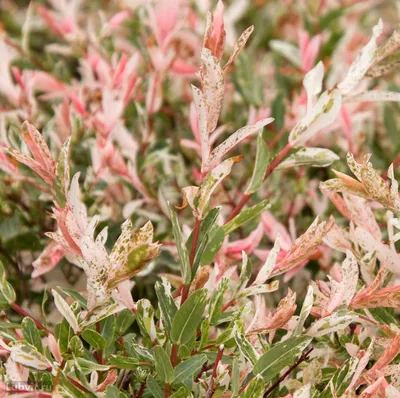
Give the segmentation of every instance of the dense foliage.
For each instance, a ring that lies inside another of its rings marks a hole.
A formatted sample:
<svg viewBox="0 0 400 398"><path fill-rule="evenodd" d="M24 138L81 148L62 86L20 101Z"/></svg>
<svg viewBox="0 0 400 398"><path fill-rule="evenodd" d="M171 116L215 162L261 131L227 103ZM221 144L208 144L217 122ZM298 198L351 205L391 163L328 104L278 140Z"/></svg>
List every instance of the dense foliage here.
<svg viewBox="0 0 400 398"><path fill-rule="evenodd" d="M2 396L73 397L181 397L400 398L400 256L395 249L400 238L400 200L396 175L400 175L400 91L398 71L400 53L399 2L387 0L227 0L89 1L77 0L0 1L0 359L0 389Z"/></svg>

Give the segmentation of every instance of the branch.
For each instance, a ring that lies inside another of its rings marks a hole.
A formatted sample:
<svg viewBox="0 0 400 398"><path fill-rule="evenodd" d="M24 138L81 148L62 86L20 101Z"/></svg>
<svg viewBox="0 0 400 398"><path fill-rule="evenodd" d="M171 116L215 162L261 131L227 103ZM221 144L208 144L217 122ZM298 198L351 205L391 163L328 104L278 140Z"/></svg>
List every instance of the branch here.
<svg viewBox="0 0 400 398"><path fill-rule="evenodd" d="M267 398L279 385L289 374L303 362L308 359L308 355L310 354L313 349L314 348L310 348L307 352L303 353L297 361L279 378L268 390L264 393L263 398Z"/></svg>

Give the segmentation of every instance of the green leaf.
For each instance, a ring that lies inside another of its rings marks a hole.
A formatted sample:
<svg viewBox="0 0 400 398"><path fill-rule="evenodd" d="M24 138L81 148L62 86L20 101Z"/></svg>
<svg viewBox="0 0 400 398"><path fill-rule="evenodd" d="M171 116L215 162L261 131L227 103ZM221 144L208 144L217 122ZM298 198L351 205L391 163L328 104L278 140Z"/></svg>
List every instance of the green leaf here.
<svg viewBox="0 0 400 398"><path fill-rule="evenodd" d="M27 317L23 319L21 326L22 331L23 335L25 341L33 346L42 354L44 354L44 351L42 341L38 330L34 322L31 318Z"/></svg>
<svg viewBox="0 0 400 398"><path fill-rule="evenodd" d="M199 373L201 369L203 364L207 361L207 357L204 355L195 355L189 359L180 363L175 367L174 372L174 376L173 383L183 383L187 381L193 381L195 375Z"/></svg>
<svg viewBox="0 0 400 398"><path fill-rule="evenodd" d="M232 396L235 397L237 396L240 388L240 359L236 358L235 358L233 362L232 367L231 386Z"/></svg>
<svg viewBox="0 0 400 398"><path fill-rule="evenodd" d="M261 132L257 138L257 147L255 163L251 180L249 185L245 192L248 195L250 195L257 191L263 182L265 173L269 164L270 158L268 147L263 138Z"/></svg>
<svg viewBox="0 0 400 398"><path fill-rule="evenodd" d="M277 375L287 366L289 366L293 364L299 356L312 340L312 338L307 336L291 337L288 340L278 343L274 346L271 349L261 356L255 365L253 370L254 374L258 374L262 376L265 382L272 380Z"/></svg>
<svg viewBox="0 0 400 398"><path fill-rule="evenodd" d="M298 320L294 334L299 336L302 332L305 321L310 313L313 305L313 289L311 285L308 288L306 296L303 302L303 304Z"/></svg>
<svg viewBox="0 0 400 398"><path fill-rule="evenodd" d="M106 343L105 347L109 347L114 340L115 332L115 319L114 315L112 315L100 321L100 333L101 335L104 339Z"/></svg>
<svg viewBox="0 0 400 398"><path fill-rule="evenodd" d="M209 244L213 239L216 235L219 227L217 223L217 219L221 209L217 207L211 210L210 211L202 222L200 227L200 231L198 240L196 248L196 252L192 268L192 279L194 279L196 275L199 266L209 264L213 260L214 255L211 260L205 264L203 262L203 257L208 257L207 261L211 254L212 256L213 251L210 252ZM192 233L188 242L191 246L192 238Z"/></svg>
<svg viewBox="0 0 400 398"><path fill-rule="evenodd" d="M285 104L284 102L285 98L284 93L280 92L276 97L274 101L272 102L271 107L271 116L275 118L274 123L275 130L279 131L284 127L285 111Z"/></svg>
<svg viewBox="0 0 400 398"><path fill-rule="evenodd" d="M85 353L83 344L81 340L78 336L73 336L70 340L68 346L69 349L75 357L80 357L84 356L84 352Z"/></svg>
<svg viewBox="0 0 400 398"><path fill-rule="evenodd" d="M264 97L262 88L259 83L258 79L254 71L254 66L244 50L235 60L235 72L232 78L234 84L236 88L248 104L251 104L257 107L261 106L264 102Z"/></svg>
<svg viewBox="0 0 400 398"><path fill-rule="evenodd" d="M91 329L87 329L83 331L81 335L84 340L92 346L96 350L105 348L107 343L103 336L96 332L95 330Z"/></svg>
<svg viewBox="0 0 400 398"><path fill-rule="evenodd" d="M215 325L217 322L221 314L223 305L223 297L228 288L229 280L228 278L223 277L220 281L213 294L210 301L209 308L210 321L211 325Z"/></svg>
<svg viewBox="0 0 400 398"><path fill-rule="evenodd" d="M235 322L234 331L234 337L237 345L241 353L254 365L256 364L260 357L258 353L250 342L249 342L243 332L240 330L244 328L237 322Z"/></svg>
<svg viewBox="0 0 400 398"><path fill-rule="evenodd" d="M235 295L243 291L243 290L247 285L252 275L252 265L251 260L249 260L247 255L243 250L242 252L242 265L240 274L239 278L239 282L237 286Z"/></svg>
<svg viewBox="0 0 400 398"><path fill-rule="evenodd" d="M222 227L224 231L225 235L227 235L247 222L255 218L265 210L271 206L268 200L264 200L256 205L246 209L241 212L230 221Z"/></svg>
<svg viewBox="0 0 400 398"><path fill-rule="evenodd" d="M110 369L110 367L105 365L102 365L96 362L90 361L86 359L82 358L76 358L76 362L82 370L97 371L106 371Z"/></svg>
<svg viewBox="0 0 400 398"><path fill-rule="evenodd" d="M152 397L157 398L164 398L164 393L160 386L154 378L150 375L147 378L147 389L151 394Z"/></svg>
<svg viewBox="0 0 400 398"><path fill-rule="evenodd" d="M140 329L142 333L142 335L147 336L152 339L156 339L156 333L154 321L154 309L151 304L149 300L145 299L142 299L137 302L137 306L136 319Z"/></svg>
<svg viewBox="0 0 400 398"><path fill-rule="evenodd" d="M325 398L338 397L342 396L349 385L352 379L353 375L356 370L359 361L358 358L353 357L348 360L341 366L340 366L319 396L319 398Z"/></svg>
<svg viewBox="0 0 400 398"><path fill-rule="evenodd" d="M65 375L61 370L60 375L60 386L64 387L62 388L68 391L65 392L69 392L69 396L76 398L87 398L88 394L75 387L74 384L69 381ZM117 397L114 394L113 398Z"/></svg>
<svg viewBox="0 0 400 398"><path fill-rule="evenodd" d="M216 255L220 249L223 243L225 238L225 234L223 229L220 226L216 225L213 229L214 231L210 232L209 240L205 249L202 256L200 264L202 266L207 265L212 263Z"/></svg>
<svg viewBox="0 0 400 398"><path fill-rule="evenodd" d="M201 336L199 346L199 350L200 350L208 344L209 338L210 322L210 318L207 314L201 325Z"/></svg>
<svg viewBox="0 0 400 398"><path fill-rule="evenodd" d="M87 299L85 298L80 294L70 289L63 287L59 287L59 291L60 290L67 295L75 300L85 309L87 309Z"/></svg>
<svg viewBox="0 0 400 398"><path fill-rule="evenodd" d="M157 373L160 378L164 383L171 384L174 378L174 370L171 363L168 355L165 351L161 346L154 347L155 363L155 368Z"/></svg>
<svg viewBox="0 0 400 398"><path fill-rule="evenodd" d="M185 387L181 387L181 388L171 395L170 398L187 398L192 397L192 395Z"/></svg>
<svg viewBox="0 0 400 398"><path fill-rule="evenodd" d="M158 300L159 308L161 312L163 318L163 322L168 332L170 331L172 324L172 320L178 310L176 305L171 294L171 286L167 279L162 277L161 282L157 281L155 285L155 290Z"/></svg>
<svg viewBox="0 0 400 398"><path fill-rule="evenodd" d="M105 398L128 398L128 395L120 391L119 390L118 388L113 385L108 385L106 389L106 393Z"/></svg>
<svg viewBox="0 0 400 398"><path fill-rule="evenodd" d="M154 355L152 350L146 348L141 345L137 344L134 340L128 340L129 338L129 334L128 336L124 336L124 339L125 347L130 355L136 358L138 358L142 361L152 363L154 363Z"/></svg>
<svg viewBox="0 0 400 398"><path fill-rule="evenodd" d="M178 344L183 344L187 343L196 331L198 326L200 323L206 305L207 293L207 289L199 289L189 297L178 311L173 320L172 324L170 337L173 343Z"/></svg>
<svg viewBox="0 0 400 398"><path fill-rule="evenodd" d="M62 355L66 354L68 350L68 346L70 341L74 336L75 338L75 334L73 330L66 319L62 319L64 320L56 326L56 334L57 340L59 344Z"/></svg>
<svg viewBox="0 0 400 398"><path fill-rule="evenodd" d="M265 383L262 377L260 376L255 376L257 377L253 378L245 389L239 396L241 398L262 398L263 396L264 391L265 387Z"/></svg>
<svg viewBox="0 0 400 398"><path fill-rule="evenodd" d="M174 210L170 207L170 213L172 225L173 232L180 262L181 275L185 284L189 284L191 281L191 269L188 252L186 248L182 232L178 220L177 215Z"/></svg>
<svg viewBox="0 0 400 398"><path fill-rule="evenodd" d="M2 294L8 303L12 303L16 301L16 294L13 288L10 283L6 280L6 276L3 264L0 261L0 290Z"/></svg>
<svg viewBox="0 0 400 398"><path fill-rule="evenodd" d="M125 333L133 323L135 321L136 317L136 316L132 311L128 309L125 309L119 313L117 317L116 324L116 333L119 335L124 335Z"/></svg>
<svg viewBox="0 0 400 398"><path fill-rule="evenodd" d="M138 366L142 366L144 365L139 363L141 362L136 358L127 357L119 355L111 355L109 359L109 363L114 366L115 366L120 369L134 369L138 367Z"/></svg>

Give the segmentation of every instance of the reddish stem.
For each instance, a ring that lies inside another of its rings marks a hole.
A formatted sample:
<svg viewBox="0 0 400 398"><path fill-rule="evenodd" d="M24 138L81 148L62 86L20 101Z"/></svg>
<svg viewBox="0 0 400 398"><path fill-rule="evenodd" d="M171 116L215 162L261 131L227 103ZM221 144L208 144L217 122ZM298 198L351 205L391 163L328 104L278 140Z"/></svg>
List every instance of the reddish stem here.
<svg viewBox="0 0 400 398"><path fill-rule="evenodd" d="M215 361L209 387L207 393L206 398L212 398L216 389L214 383L215 379L217 376L218 365L219 363L222 359L224 349L224 345L222 344L221 344L218 350L217 356Z"/></svg>
<svg viewBox="0 0 400 398"><path fill-rule="evenodd" d="M171 353L170 358L172 366L175 367L177 363L178 347L178 345L177 344L173 344L171 349Z"/></svg>
<svg viewBox="0 0 400 398"><path fill-rule="evenodd" d="M200 231L201 221L200 219L196 219L195 222L193 234L193 236L191 248L189 260L191 266L193 266L194 261L195 257L198 240Z"/></svg>
<svg viewBox="0 0 400 398"><path fill-rule="evenodd" d="M50 334L54 334L40 322L37 320L31 315L21 308L17 303L13 302L9 304L11 308L22 316L31 318L34 322L38 329L43 330Z"/></svg>

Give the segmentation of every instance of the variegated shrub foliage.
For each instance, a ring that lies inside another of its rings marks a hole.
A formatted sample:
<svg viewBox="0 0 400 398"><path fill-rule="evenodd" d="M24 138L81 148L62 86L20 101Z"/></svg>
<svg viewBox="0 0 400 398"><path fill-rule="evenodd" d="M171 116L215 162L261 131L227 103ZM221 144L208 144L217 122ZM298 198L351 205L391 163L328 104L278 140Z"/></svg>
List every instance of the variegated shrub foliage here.
<svg viewBox="0 0 400 398"><path fill-rule="evenodd" d="M400 398L400 202L397 178L400 174L400 78L400 3L395 0L224 0L112 0L0 0L0 395L24 397L173 397Z"/></svg>

